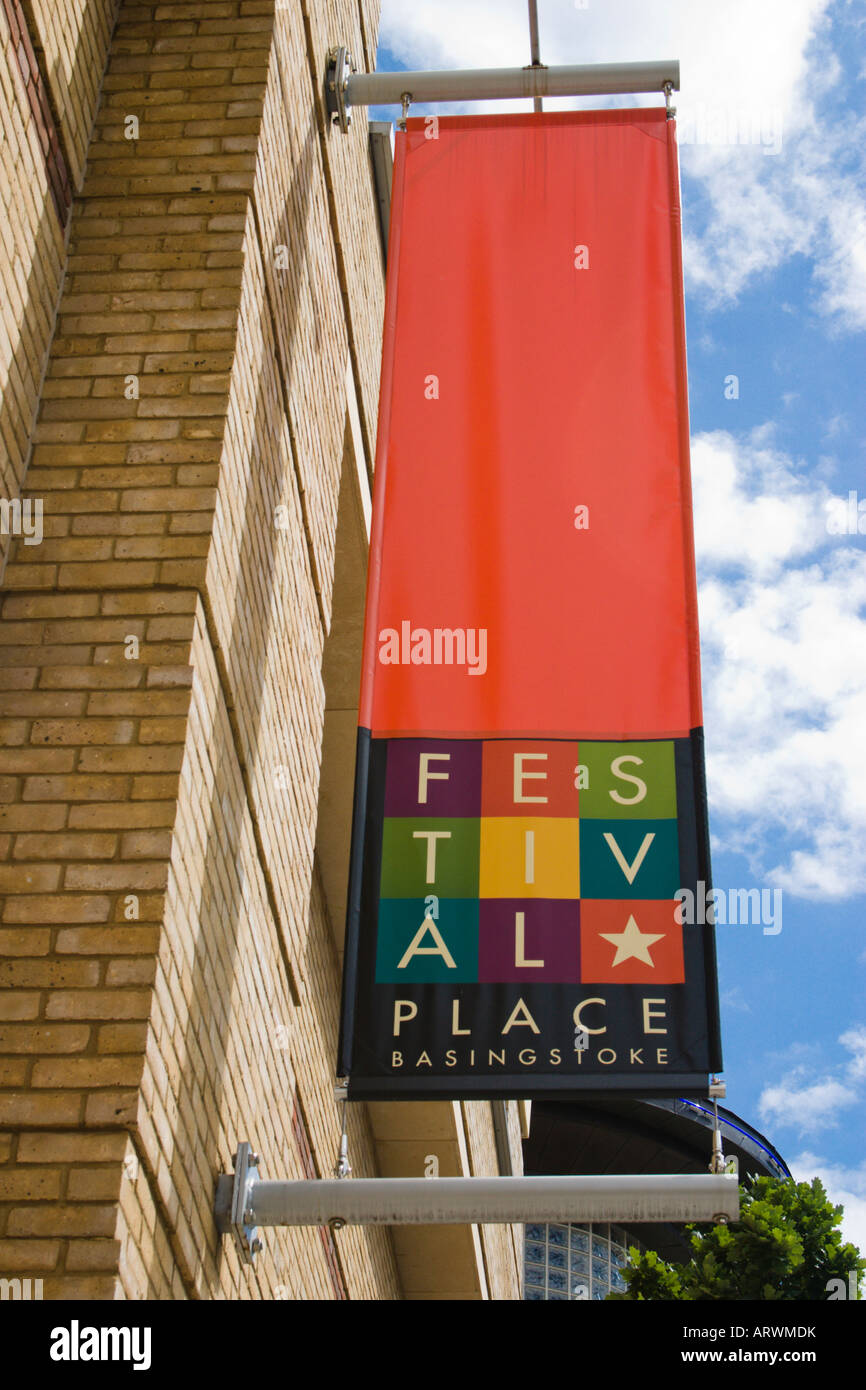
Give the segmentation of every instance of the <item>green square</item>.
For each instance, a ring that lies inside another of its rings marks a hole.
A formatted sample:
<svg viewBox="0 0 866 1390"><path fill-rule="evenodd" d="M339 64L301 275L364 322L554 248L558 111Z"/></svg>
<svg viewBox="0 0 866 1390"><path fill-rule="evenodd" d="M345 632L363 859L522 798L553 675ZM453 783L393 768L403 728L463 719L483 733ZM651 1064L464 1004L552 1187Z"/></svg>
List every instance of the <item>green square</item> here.
<svg viewBox="0 0 866 1390"><path fill-rule="evenodd" d="M579 749L579 759L589 783L580 790L580 816L596 819L674 819L677 815L674 741L653 741L591 742L581 741Z"/></svg>
<svg viewBox="0 0 866 1390"><path fill-rule="evenodd" d="M429 894L454 898L478 897L479 871L480 820L476 818L413 818L385 818L383 826L382 866L379 895L383 898L416 898L422 901Z"/></svg>
<svg viewBox="0 0 866 1390"><path fill-rule="evenodd" d="M428 917L424 899L383 900L379 903L376 961L376 983L405 983L478 982L479 905L477 900L439 899L436 920Z"/></svg>

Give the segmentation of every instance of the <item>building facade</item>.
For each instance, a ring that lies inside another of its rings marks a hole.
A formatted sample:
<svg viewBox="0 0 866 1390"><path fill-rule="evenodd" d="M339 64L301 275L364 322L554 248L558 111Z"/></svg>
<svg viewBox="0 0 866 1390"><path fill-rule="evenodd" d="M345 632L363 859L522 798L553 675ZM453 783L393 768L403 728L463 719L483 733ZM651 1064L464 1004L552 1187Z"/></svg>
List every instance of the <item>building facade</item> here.
<svg viewBox="0 0 866 1390"><path fill-rule="evenodd" d="M334 1082L366 558L374 455L385 267L366 118L357 110L347 136L329 126L323 96L328 47L346 43L364 70L375 66L379 0L3 0L0 4L0 190L2 194L0 416L3 477L0 679L0 1276L41 1282L45 1298L519 1299L523 1231L507 1226L271 1231L253 1268L243 1264L213 1224L214 1187L241 1139L255 1144L265 1178L330 1176L341 1132ZM526 1116L514 1101L349 1106L349 1156L355 1176L519 1172Z"/></svg>
<svg viewBox="0 0 866 1390"><path fill-rule="evenodd" d="M700 1174L709 1171L713 1132L717 1118L723 1153L743 1181L762 1175L790 1182L791 1170L767 1138L733 1112L719 1106L716 1117L711 1101L624 1098L611 1095L575 1103L542 1102L534 1105L531 1133L524 1146L525 1171L534 1174ZM621 1292L627 1287L622 1273L631 1247L653 1250L670 1263L686 1263L693 1253L685 1227L668 1223L559 1223L536 1223L526 1228L525 1298L530 1301L603 1301L610 1292Z"/></svg>

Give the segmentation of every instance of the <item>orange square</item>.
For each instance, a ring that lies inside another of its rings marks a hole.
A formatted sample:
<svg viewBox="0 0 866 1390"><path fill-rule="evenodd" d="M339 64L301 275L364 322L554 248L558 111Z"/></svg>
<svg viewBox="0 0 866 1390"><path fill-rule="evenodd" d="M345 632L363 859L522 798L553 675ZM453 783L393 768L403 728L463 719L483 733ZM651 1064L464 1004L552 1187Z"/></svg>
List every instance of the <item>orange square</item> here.
<svg viewBox="0 0 866 1390"><path fill-rule="evenodd" d="M577 785L579 760L577 741L542 741L530 740L486 740L483 745L482 766L482 817L572 817L578 816L579 794Z"/></svg>
<svg viewBox="0 0 866 1390"><path fill-rule="evenodd" d="M680 905L676 900L631 901L584 899L581 904L581 974L583 983L670 984L684 983L683 928L676 920L675 911Z"/></svg>
<svg viewBox="0 0 866 1390"><path fill-rule="evenodd" d="M480 857L479 894L481 898L503 898L578 899L580 892L579 852L580 842L578 818L528 818L508 817L482 817L480 824Z"/></svg>

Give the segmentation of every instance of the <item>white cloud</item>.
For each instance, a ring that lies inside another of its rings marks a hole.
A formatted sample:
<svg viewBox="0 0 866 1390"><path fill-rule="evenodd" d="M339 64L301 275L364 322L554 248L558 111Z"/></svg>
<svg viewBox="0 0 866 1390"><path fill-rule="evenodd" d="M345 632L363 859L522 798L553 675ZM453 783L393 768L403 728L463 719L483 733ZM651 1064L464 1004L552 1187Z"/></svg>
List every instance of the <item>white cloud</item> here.
<svg viewBox="0 0 866 1390"><path fill-rule="evenodd" d="M866 1254L866 1163L855 1168L829 1163L819 1155L809 1151L804 1151L796 1156L789 1166L796 1181L810 1182L815 1176L819 1178L833 1203L845 1207L841 1226L843 1239L854 1244L862 1254Z"/></svg>
<svg viewBox="0 0 866 1390"><path fill-rule="evenodd" d="M863 197L863 144L866 123L848 114L844 121L821 122L813 105L816 68L827 59L827 45L818 45L798 99L799 112L778 110L774 119L766 112L761 143L741 147L697 145L683 150L683 172L696 179L708 202L705 213L693 205L686 187L684 201L686 284L713 305L730 304L758 276L797 255L808 257L814 266L814 306L839 328L851 331L866 328L866 202ZM764 154L776 120L778 154Z"/></svg>
<svg viewBox="0 0 866 1390"><path fill-rule="evenodd" d="M840 1043L852 1053L851 1059L847 1066L847 1074L852 1081L866 1081L866 1027L861 1026L847 1031L839 1039Z"/></svg>
<svg viewBox="0 0 866 1390"><path fill-rule="evenodd" d="M583 8L569 0L538 0L542 60L548 63L621 62L680 57L683 86L676 102L704 100L710 106L771 106L796 113L798 91L806 70L805 48L830 0L763 0L758 8L749 0L727 0L724 6L696 6L689 0L614 0L602 5L592 0ZM529 33L526 0L406 0L383 0L380 40L410 66L476 66L522 65L529 61Z"/></svg>
<svg viewBox="0 0 866 1390"><path fill-rule="evenodd" d="M866 1098L866 1028L859 1024L841 1034L837 1042L850 1055L825 1069L820 1077L808 1062L792 1067L778 1083L764 1087L757 1104L760 1119L780 1129L795 1129L806 1136L817 1136L839 1125L843 1115L854 1105L862 1105ZM866 1198L866 1186L861 1194Z"/></svg>
<svg viewBox="0 0 866 1390"><path fill-rule="evenodd" d="M812 1134L838 1126L840 1111L856 1103L858 1099L857 1092L831 1076L806 1084L801 1070L791 1073L780 1085L768 1086L762 1091L758 1105L759 1114L763 1122L771 1122L780 1127L796 1127L801 1134Z"/></svg>
<svg viewBox="0 0 866 1390"><path fill-rule="evenodd" d="M827 206L825 224L829 243L827 253L818 259L815 275L823 290L821 304L824 311L837 319L841 327L853 330L866 328L866 207L861 197L843 180L830 180L827 185L833 196ZM864 127L860 125L860 138L864 138Z"/></svg>
<svg viewBox="0 0 866 1390"><path fill-rule="evenodd" d="M651 58L679 57L683 89L676 95L684 171L707 201L703 210L688 196L685 205L687 283L712 303L731 303L756 276L799 253L811 257L814 265L817 307L843 329L866 328L866 203L862 194L863 125L850 116L845 122L825 120L826 103L843 81L839 60L830 48L826 20L831 0L727 0L724 6L695 5L693 0L619 0L581 7L570 0L539 0L542 59L549 64L636 61ZM527 6L521 0L384 0L380 39L408 67L522 66L529 61ZM658 97L599 98L601 104L656 104ZM526 102L473 105L473 109L529 109ZM548 107L600 104L593 99L547 102Z"/></svg>
<svg viewBox="0 0 866 1390"><path fill-rule="evenodd" d="M748 1013L752 1012L751 1006L745 997L742 988L738 985L724 991L720 997L720 1003L723 1010Z"/></svg>
<svg viewBox="0 0 866 1390"><path fill-rule="evenodd" d="M771 883L803 896L842 897L866 888L866 865L861 849L866 832L866 742L860 733L866 722L866 550L825 530L830 495L824 483L806 482L800 465L769 445L765 429L742 440L721 431L695 438L692 451L698 569L709 796L718 838L728 847L747 850L754 871L764 873ZM773 864L782 843L785 857Z"/></svg>
<svg viewBox="0 0 866 1390"><path fill-rule="evenodd" d="M807 482L790 459L761 440L759 432L741 442L723 430L696 436L692 442L692 466L695 512L695 538L698 555L705 568L729 564L759 576L771 576L781 565L806 554L827 541L825 510L831 496L828 489Z"/></svg>
<svg viewBox="0 0 866 1390"><path fill-rule="evenodd" d="M853 1130L862 1129L862 1114L852 1122L851 1107L862 1106L865 1096L863 1083L866 1079L866 1026L857 1025L842 1033L837 1041L849 1055L818 1076L805 1064L794 1066L780 1082L766 1087L760 1096L758 1108L761 1119L781 1128L796 1128L801 1135L818 1137L844 1120ZM789 1165L796 1181L809 1181L816 1176L820 1178L832 1201L844 1206L843 1235L866 1255L866 1162L855 1168L829 1162L808 1149L800 1153Z"/></svg>

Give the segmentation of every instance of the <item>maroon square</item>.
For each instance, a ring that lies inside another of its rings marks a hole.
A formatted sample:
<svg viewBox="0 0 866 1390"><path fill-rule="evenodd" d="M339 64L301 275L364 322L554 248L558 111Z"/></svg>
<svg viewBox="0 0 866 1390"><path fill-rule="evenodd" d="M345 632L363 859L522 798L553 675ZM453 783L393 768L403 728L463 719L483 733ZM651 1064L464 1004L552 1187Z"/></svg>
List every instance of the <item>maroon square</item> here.
<svg viewBox="0 0 866 1390"><path fill-rule="evenodd" d="M388 741L385 792L385 817L479 817L481 804L482 744L480 740L394 739Z"/></svg>
<svg viewBox="0 0 866 1390"><path fill-rule="evenodd" d="M538 982L580 983L580 904L578 900L552 899L482 899L480 903L479 934L479 981L485 983ZM543 961L543 965L520 964L521 961Z"/></svg>

